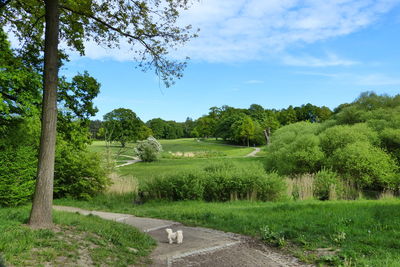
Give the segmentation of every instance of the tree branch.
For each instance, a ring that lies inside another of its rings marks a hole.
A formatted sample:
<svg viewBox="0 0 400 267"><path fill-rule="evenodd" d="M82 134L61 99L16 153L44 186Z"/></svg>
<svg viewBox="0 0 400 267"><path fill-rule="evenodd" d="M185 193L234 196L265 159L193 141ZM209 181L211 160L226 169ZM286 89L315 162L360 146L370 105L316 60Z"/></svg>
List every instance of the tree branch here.
<svg viewBox="0 0 400 267"><path fill-rule="evenodd" d="M6 0L5 2L1 2L0 5L0 11L2 9L9 4L12 0Z"/></svg>
<svg viewBox="0 0 400 267"><path fill-rule="evenodd" d="M141 43L146 49L150 51L153 56L155 56L157 55L153 50L145 41L138 37L128 33L124 32L117 28L104 21L99 18L89 14L86 14L86 13L74 10L66 6L62 5L60 5L60 8L67 10L71 12L94 20L99 23L116 32L122 35L123 36L134 39Z"/></svg>

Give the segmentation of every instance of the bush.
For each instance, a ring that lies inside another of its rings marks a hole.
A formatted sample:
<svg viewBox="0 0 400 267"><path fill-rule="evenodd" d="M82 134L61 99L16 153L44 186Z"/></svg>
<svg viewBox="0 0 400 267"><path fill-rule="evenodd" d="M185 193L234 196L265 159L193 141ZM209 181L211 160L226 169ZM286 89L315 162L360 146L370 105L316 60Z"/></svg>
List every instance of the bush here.
<svg viewBox="0 0 400 267"><path fill-rule="evenodd" d="M367 142L373 144L379 144L377 133L370 128L364 123L360 123L353 126L344 125L340 125L329 128L323 132L319 135L321 148L328 157L337 149L342 148L349 144L353 143L357 141Z"/></svg>
<svg viewBox="0 0 400 267"><path fill-rule="evenodd" d="M0 152L0 206L16 206L29 201L34 191L35 182L37 167L36 151L30 147L25 146L16 148L10 147L6 148Z"/></svg>
<svg viewBox="0 0 400 267"><path fill-rule="evenodd" d="M162 147L160 143L153 137L149 137L145 140L141 141L139 141L135 148L135 154L143 161L148 162L156 161L159 155L161 151L162 153Z"/></svg>
<svg viewBox="0 0 400 267"><path fill-rule="evenodd" d="M392 159L389 154L385 153L382 149L375 147L368 143L364 142L355 142L335 151L329 161L330 165L333 169L344 177L351 180L353 182L360 188L380 189L384 188L393 189L397 189L399 185L399 178L397 173L397 168L395 160Z"/></svg>
<svg viewBox="0 0 400 267"><path fill-rule="evenodd" d="M341 179L338 174L330 170L324 169L316 173L314 177L314 196L321 200L326 200L334 198L341 198L343 191L343 183Z"/></svg>
<svg viewBox="0 0 400 267"><path fill-rule="evenodd" d="M267 151L266 163L267 169L275 170L282 175L288 175L308 173L312 173L319 170L324 159L324 155L319 146L319 139L315 134L318 130L318 125L305 122L300 122L286 126L276 131L272 137L272 141L270 146L268 146Z"/></svg>
<svg viewBox="0 0 400 267"><path fill-rule="evenodd" d="M147 199L187 200L225 201L242 199L267 201L272 200L277 200L282 197L286 187L283 179L275 173L270 174L266 174L261 164L252 164L241 166L237 165L224 161L211 164L207 166L202 170L195 170L180 172L158 177L144 184L140 190L140 195Z"/></svg>
<svg viewBox="0 0 400 267"><path fill-rule="evenodd" d="M100 155L83 150L72 150L67 146L62 144L58 144L57 149L55 165L54 190L54 195L56 198L67 197L71 197L81 199L89 199L99 193L103 192L110 183L110 179L107 177L107 173L105 169L102 165L102 160Z"/></svg>

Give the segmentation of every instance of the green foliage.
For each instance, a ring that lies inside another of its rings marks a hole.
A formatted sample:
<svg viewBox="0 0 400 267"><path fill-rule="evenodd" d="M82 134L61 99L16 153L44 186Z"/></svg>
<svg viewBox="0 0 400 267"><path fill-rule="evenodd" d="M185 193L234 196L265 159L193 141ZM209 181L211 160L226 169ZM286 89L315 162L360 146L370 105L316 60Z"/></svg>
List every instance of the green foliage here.
<svg viewBox="0 0 400 267"><path fill-rule="evenodd" d="M162 139L175 139L184 137L185 134L184 123L178 123L174 121L166 121L162 119L158 118L150 120L146 122L146 126L150 128L155 138Z"/></svg>
<svg viewBox="0 0 400 267"><path fill-rule="evenodd" d="M353 143L357 141L363 142L367 142L372 144L377 145L379 141L377 133L370 128L364 123L361 123L353 125L342 125L334 126L329 128L324 131L319 135L321 142L320 141L321 148L327 156L331 155L336 149L342 148L349 144Z"/></svg>
<svg viewBox="0 0 400 267"><path fill-rule="evenodd" d="M369 188L380 189L385 188L396 189L400 184L400 178L397 173L398 167L393 159L381 149L373 146L366 142L357 142L347 145L343 148L338 149L334 152L329 160L329 165L337 172L347 179L351 180L360 188Z"/></svg>
<svg viewBox="0 0 400 267"><path fill-rule="evenodd" d="M135 151L135 155L137 155L142 161L147 162L151 162L157 160L159 156L162 151L162 147L160 143L153 137L148 137L146 140L140 141L137 144L134 151Z"/></svg>
<svg viewBox="0 0 400 267"><path fill-rule="evenodd" d="M138 134L143 123L136 115L132 110L123 108L119 108L112 111L104 115L104 127L106 132L105 135L107 142L116 141L120 142L123 147L130 141L136 141L139 136Z"/></svg>
<svg viewBox="0 0 400 267"><path fill-rule="evenodd" d="M307 122L300 122L286 126L277 130L273 136L271 145L267 147L267 155L266 159L267 163L267 169L275 170L284 175L291 174L298 174L314 172L319 170L324 159L324 155L319 145L319 139L315 134L318 129L318 125Z"/></svg>
<svg viewBox="0 0 400 267"><path fill-rule="evenodd" d="M400 138L400 95L390 97L385 95L379 96L374 93L367 92L363 94L351 104L344 104L335 109L335 116L321 124L310 124L298 123L289 125L279 129L272 136L272 143L267 149L267 165L269 169L277 170L280 174L293 175L301 173L316 173L321 170L318 180L334 181L333 176L327 175L323 169L327 168L340 175L342 182L348 182L356 186L360 189L377 190L398 190L399 186ZM317 193L319 198L325 199L327 194L326 187Z"/></svg>
<svg viewBox="0 0 400 267"><path fill-rule="evenodd" d="M37 166L36 151L30 147L26 146L22 146L18 147L7 147L0 150L0 206L15 206L20 205L30 200L34 189Z"/></svg>
<svg viewBox="0 0 400 267"><path fill-rule="evenodd" d="M337 199L341 199L340 198L343 193L343 182L341 178L334 172L330 170L324 169L322 169L315 174L314 183L314 196L320 200L329 200L332 193L334 193Z"/></svg>
<svg viewBox="0 0 400 267"><path fill-rule="evenodd" d="M247 166L243 166L225 161L210 164L204 167L204 170L194 169L186 171L174 172L167 175L155 177L154 179L146 182L140 190L141 194L147 199L163 199L176 201L181 200L225 201L243 199L253 200L272 201L282 199L286 187L283 179L274 173L268 174L264 171L261 164L250 164Z"/></svg>
<svg viewBox="0 0 400 267"><path fill-rule="evenodd" d="M393 155L397 160L400 167L400 129L386 128L380 133L380 137L381 141L383 147Z"/></svg>
<svg viewBox="0 0 400 267"><path fill-rule="evenodd" d="M75 150L66 144L64 143L58 143L56 154L54 185L54 195L56 198L65 197L70 197L82 199L88 199L99 193L103 192L110 183L106 170L102 165L102 160L99 154L88 152L84 150Z"/></svg>

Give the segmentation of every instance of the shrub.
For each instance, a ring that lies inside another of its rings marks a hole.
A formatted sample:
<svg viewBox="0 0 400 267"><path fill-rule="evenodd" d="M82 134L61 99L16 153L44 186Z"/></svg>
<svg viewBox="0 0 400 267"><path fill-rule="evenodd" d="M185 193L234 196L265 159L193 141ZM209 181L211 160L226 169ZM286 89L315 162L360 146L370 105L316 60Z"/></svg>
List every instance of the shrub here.
<svg viewBox="0 0 400 267"><path fill-rule="evenodd" d="M203 197L204 185L204 181L203 177L204 173L196 170L188 172L189 171L183 171L170 174L166 176L160 176L146 182L139 190L141 196L143 196L144 200L149 199L162 199L174 201L179 200L201 200Z"/></svg>
<svg viewBox="0 0 400 267"><path fill-rule="evenodd" d="M28 146L23 146L18 148L8 147L0 151L0 206L16 206L24 203L31 199L34 189L37 166L36 151Z"/></svg>
<svg viewBox="0 0 400 267"><path fill-rule="evenodd" d="M343 184L341 179L338 174L330 170L324 169L316 173L314 177L314 196L321 200L326 200L336 198L341 198L343 191Z"/></svg>
<svg viewBox="0 0 400 267"><path fill-rule="evenodd" d="M282 175L287 175L307 173L312 173L319 170L324 159L324 155L319 146L319 139L315 134L318 130L318 125L305 122L300 122L286 126L276 131L272 137L272 141L270 146L267 149L266 165L267 169L275 170Z"/></svg>
<svg viewBox="0 0 400 267"><path fill-rule="evenodd" d="M261 164L252 164L241 166L233 164L229 162L224 161L210 164L203 169L205 170L195 170L178 172L164 176L157 177L145 183L140 190L140 195L147 199L186 200L226 201L241 199L270 201L268 200L277 200L281 198L285 189L285 184L282 178L275 173L270 174L266 174Z"/></svg>
<svg viewBox="0 0 400 267"><path fill-rule="evenodd" d="M135 154L143 161L148 162L156 161L159 155L161 151L162 153L162 147L160 143L153 137L149 137L145 140L141 141L139 141L135 148Z"/></svg>
<svg viewBox="0 0 400 267"><path fill-rule="evenodd" d="M375 147L368 143L364 142L355 142L335 151L329 161L330 165L333 169L344 177L351 180L360 188L365 188L380 189L384 188L393 189L399 187L399 178L397 174L397 168L395 160L392 159L389 154L385 153L382 149Z"/></svg>
<svg viewBox="0 0 400 267"><path fill-rule="evenodd" d="M349 144L353 143L357 141L367 142L373 144L378 144L379 142L378 136L376 132L363 123L360 123L352 126L346 125L340 125L332 127L327 129L319 135L321 148L328 157L337 149L342 148Z"/></svg>
<svg viewBox="0 0 400 267"><path fill-rule="evenodd" d="M72 150L67 146L62 144L58 144L55 165L54 190L54 194L56 198L65 197L71 197L81 199L88 199L97 194L103 192L110 183L110 179L107 177L107 173L105 169L102 165L101 157L97 154L82 150Z"/></svg>

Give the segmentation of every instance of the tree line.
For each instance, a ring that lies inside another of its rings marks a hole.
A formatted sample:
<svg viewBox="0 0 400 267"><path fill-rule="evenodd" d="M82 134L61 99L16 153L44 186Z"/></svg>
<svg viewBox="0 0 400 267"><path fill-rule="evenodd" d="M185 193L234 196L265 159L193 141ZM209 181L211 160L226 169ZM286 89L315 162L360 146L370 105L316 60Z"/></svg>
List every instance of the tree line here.
<svg viewBox="0 0 400 267"><path fill-rule="evenodd" d="M189 117L183 122L169 121L157 118L144 122L130 109L122 108L116 109L104 115L103 121L98 120L90 122L90 130L93 138L97 139L122 142L123 147L128 140L133 142L144 139L151 135L158 139L168 139L187 138L191 137L198 138L220 138L230 143L245 145L260 145L265 144L271 133L283 126L301 121L318 122L322 122L330 118L334 112L325 106L319 107L309 103L298 107L290 106L284 109L267 109L257 104L253 104L247 109L236 108L225 105L221 107L211 107L208 114L202 116L196 120Z"/></svg>

